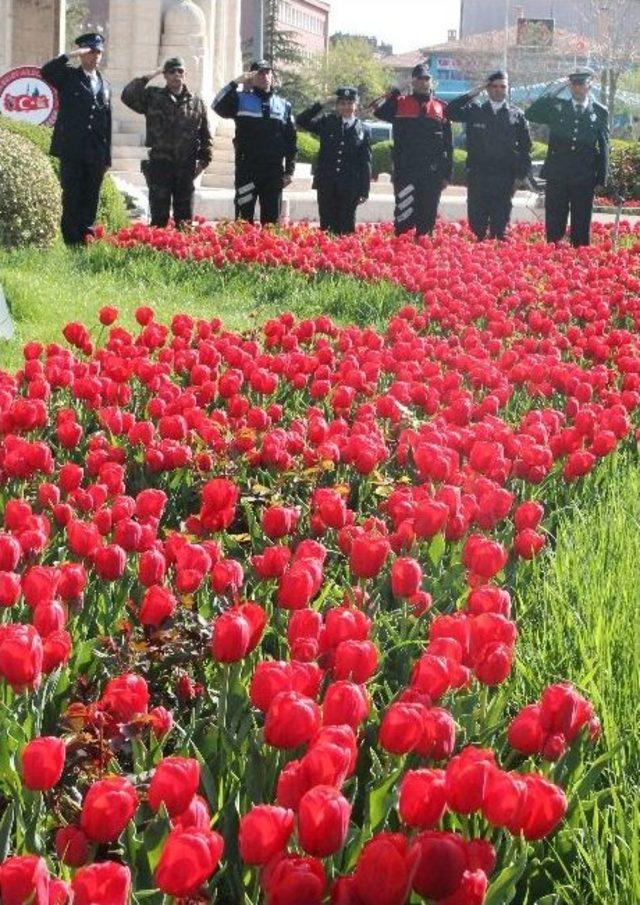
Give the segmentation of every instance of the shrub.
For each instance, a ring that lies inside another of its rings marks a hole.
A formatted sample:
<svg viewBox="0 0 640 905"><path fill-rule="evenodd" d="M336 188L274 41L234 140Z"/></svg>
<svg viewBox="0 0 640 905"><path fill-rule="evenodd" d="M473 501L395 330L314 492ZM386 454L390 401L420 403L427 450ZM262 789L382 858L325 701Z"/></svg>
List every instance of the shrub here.
<svg viewBox="0 0 640 905"><path fill-rule="evenodd" d="M377 142L372 148L372 174L375 179L382 173L392 173L393 166L392 161L393 142L390 139L385 141Z"/></svg>
<svg viewBox="0 0 640 905"><path fill-rule="evenodd" d="M126 225L129 221L126 205L124 199L107 173L102 185L97 216L97 220L101 223L110 231L116 231ZM50 127L30 124L13 120L0 116L0 133L4 130L21 136L42 151L45 155L49 154L52 131ZM59 162L57 158L50 158L55 174L59 176Z"/></svg>
<svg viewBox="0 0 640 905"><path fill-rule="evenodd" d="M547 152L547 144L537 141L533 141L532 146L531 156L533 161L537 161L544 160L546 156Z"/></svg>
<svg viewBox="0 0 640 905"><path fill-rule="evenodd" d="M611 152L610 173L609 181L611 186L627 200L636 200L640 198L640 146L635 142L630 143L624 142L612 142L613 147Z"/></svg>
<svg viewBox="0 0 640 905"><path fill-rule="evenodd" d="M467 154L466 150L455 148L453 152L453 168L452 185L466 185L467 180L466 173L466 168Z"/></svg>
<svg viewBox="0 0 640 905"><path fill-rule="evenodd" d="M61 211L59 183L48 159L42 152L19 135L0 130L0 246L11 248L30 245L45 246L51 244L55 238Z"/></svg>
<svg viewBox="0 0 640 905"><path fill-rule="evenodd" d="M317 137L309 133L300 131L297 136L298 154L298 162L305 163L315 164L319 151L319 141Z"/></svg>

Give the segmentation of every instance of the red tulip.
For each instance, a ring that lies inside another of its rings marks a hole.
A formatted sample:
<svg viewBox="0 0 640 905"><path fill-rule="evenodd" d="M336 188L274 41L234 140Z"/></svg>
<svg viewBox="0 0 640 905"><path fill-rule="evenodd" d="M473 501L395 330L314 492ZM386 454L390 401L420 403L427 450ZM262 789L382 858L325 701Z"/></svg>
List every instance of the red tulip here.
<svg viewBox="0 0 640 905"><path fill-rule="evenodd" d="M327 785L317 785L302 796L298 810L298 836L300 844L307 853L321 858L334 854L343 847L348 833L351 805L337 789Z"/></svg>
<svg viewBox="0 0 640 905"><path fill-rule="evenodd" d="M294 814L292 810L281 807L269 805L257 805L240 819L239 840L240 855L247 864L264 865L277 854L285 850L294 828Z"/></svg>
<svg viewBox="0 0 640 905"><path fill-rule="evenodd" d="M169 896L186 897L197 893L199 889L213 874L217 868L224 849L223 839L219 834L208 829L199 829L179 827L171 831L166 840L155 873L155 878L158 888Z"/></svg>
<svg viewBox="0 0 640 905"><path fill-rule="evenodd" d="M377 576L383 567L390 552L390 545L388 540L384 537L373 535L364 535L354 538L351 548L349 562L352 573L359 578L371 578Z"/></svg>
<svg viewBox="0 0 640 905"><path fill-rule="evenodd" d="M363 905L405 905L408 898L418 862L419 851L415 845L409 844L404 836L398 833L379 833L366 843L359 857L355 870L353 883L358 900Z"/></svg>
<svg viewBox="0 0 640 905"><path fill-rule="evenodd" d="M0 675L17 691L27 688L32 689L38 687L40 682L43 663L43 646L41 638L34 626L17 624L0 625Z"/></svg>
<svg viewBox="0 0 640 905"><path fill-rule="evenodd" d="M284 854L274 858L264 871L262 879L263 886L266 890L266 905L302 905L321 905L326 884L326 878L322 865L317 859Z"/></svg>
<svg viewBox="0 0 640 905"><path fill-rule="evenodd" d="M294 748L309 741L316 733L320 726L320 707L311 699L294 691L285 691L278 694L272 701L267 712L264 729L264 736L267 744L280 748Z"/></svg>
<svg viewBox="0 0 640 905"><path fill-rule="evenodd" d="M138 715L146 713L149 700L149 694L146 682L143 677L133 674L124 674L108 681L100 701L100 707L112 715L116 721L124 723L128 722Z"/></svg>
<svg viewBox="0 0 640 905"><path fill-rule="evenodd" d="M142 625L157 628L174 614L177 604L175 597L168 588L158 585L151 585L145 592L140 610L139 618Z"/></svg>
<svg viewBox="0 0 640 905"><path fill-rule="evenodd" d="M131 875L128 867L112 861L106 861L82 867L76 872L72 880L73 897L73 905L128 905L131 887Z"/></svg>
<svg viewBox="0 0 640 905"><path fill-rule="evenodd" d="M44 736L35 739L28 743L21 753L23 782L27 789L45 791L56 785L61 777L65 762L66 748L64 741L58 738Z"/></svg>
<svg viewBox="0 0 640 905"><path fill-rule="evenodd" d="M103 843L115 841L135 814L138 803L138 795L129 781L120 776L114 776L94 782L90 787L84 798L81 815L81 827L86 836L93 842Z"/></svg>
<svg viewBox="0 0 640 905"><path fill-rule="evenodd" d="M411 597L419 591L422 578L422 570L418 562L412 558L408 557L400 557L394 561L391 570L391 584L394 595L400 597Z"/></svg>
<svg viewBox="0 0 640 905"><path fill-rule="evenodd" d="M445 772L441 770L420 769L408 771L404 776L400 785L399 808L400 817L408 826L423 829L431 829L439 823L446 809L447 799L445 780Z"/></svg>
<svg viewBox="0 0 640 905"><path fill-rule="evenodd" d="M49 905L50 883L50 876L45 860L35 855L24 855L7 858L0 866L0 899L4 905L23 905L27 902L36 905Z"/></svg>
<svg viewBox="0 0 640 905"><path fill-rule="evenodd" d="M198 788L200 780L200 765L195 759L176 756L165 757L157 766L150 783L148 793L148 800L152 810L157 811L163 803L172 818L184 812L191 802Z"/></svg>
<svg viewBox="0 0 640 905"><path fill-rule="evenodd" d="M85 864L89 857L89 842L84 832L80 828L70 825L65 827L61 827L56 833L55 838L55 847L58 858L65 864L71 867L79 867Z"/></svg>

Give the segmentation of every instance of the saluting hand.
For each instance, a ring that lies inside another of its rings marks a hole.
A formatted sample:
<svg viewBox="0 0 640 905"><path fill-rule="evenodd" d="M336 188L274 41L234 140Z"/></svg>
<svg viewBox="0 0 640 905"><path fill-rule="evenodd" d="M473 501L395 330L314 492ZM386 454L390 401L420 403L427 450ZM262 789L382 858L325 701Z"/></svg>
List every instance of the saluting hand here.
<svg viewBox="0 0 640 905"><path fill-rule="evenodd" d="M242 83L246 86L251 84L253 80L254 74L253 72L244 72L232 80L237 83Z"/></svg>
<svg viewBox="0 0 640 905"><path fill-rule="evenodd" d="M93 51L88 47L80 47L72 51L67 54L68 58L81 57Z"/></svg>

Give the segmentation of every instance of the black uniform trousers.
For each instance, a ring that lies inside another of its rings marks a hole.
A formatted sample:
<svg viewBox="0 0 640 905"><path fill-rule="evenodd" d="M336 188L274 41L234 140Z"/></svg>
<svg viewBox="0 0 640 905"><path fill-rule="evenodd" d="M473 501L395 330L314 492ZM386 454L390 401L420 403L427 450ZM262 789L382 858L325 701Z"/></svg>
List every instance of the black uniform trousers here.
<svg viewBox="0 0 640 905"><path fill-rule="evenodd" d="M479 241L485 239L488 230L491 239L503 239L511 216L513 190L515 177L511 173L503 174L481 170L468 172L468 187L467 202L469 226Z"/></svg>
<svg viewBox="0 0 640 905"><path fill-rule="evenodd" d="M236 219L253 222L255 213L256 202L260 201L260 220L261 224L277 223L280 217L282 201L283 183L283 172L281 163L273 165L252 166L243 160L236 164L235 187L236 185L235 204Z"/></svg>
<svg viewBox="0 0 640 905"><path fill-rule="evenodd" d="M442 177L438 171L426 170L418 174L398 172L394 177L395 204L394 221L396 236L415 228L417 235L431 234L435 226L438 207L442 190Z"/></svg>
<svg viewBox="0 0 640 905"><path fill-rule="evenodd" d="M68 245L83 244L88 236L92 235L98 208L101 185L107 168L103 156L99 154L94 157L83 159L60 158L60 178L62 193L62 207L61 230L64 242Z"/></svg>
<svg viewBox="0 0 640 905"><path fill-rule="evenodd" d="M359 196L352 186L339 179L323 179L317 181L317 197L321 229L340 235L355 232L355 222Z"/></svg>
<svg viewBox="0 0 640 905"><path fill-rule="evenodd" d="M191 162L187 164L178 165L168 160L152 160L146 162L144 171L149 191L149 201L151 221L152 226L164 228L168 224L172 207L174 220L176 227L193 220L195 188L194 189L195 164Z"/></svg>
<svg viewBox="0 0 640 905"><path fill-rule="evenodd" d="M571 214L570 237L571 244L575 247L590 245L590 232L594 195L594 178L586 180L554 177L547 179L545 203L546 237L548 242L558 242L565 236L569 213Z"/></svg>

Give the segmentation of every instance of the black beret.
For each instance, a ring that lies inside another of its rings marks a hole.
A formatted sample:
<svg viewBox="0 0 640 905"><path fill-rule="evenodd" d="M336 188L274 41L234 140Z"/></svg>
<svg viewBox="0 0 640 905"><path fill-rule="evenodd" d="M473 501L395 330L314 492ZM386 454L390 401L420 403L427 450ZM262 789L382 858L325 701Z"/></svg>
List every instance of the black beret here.
<svg viewBox="0 0 640 905"><path fill-rule="evenodd" d="M490 74L487 78L487 82L490 83L494 81L503 80L508 81L508 75L506 71L502 70L496 70Z"/></svg>
<svg viewBox="0 0 640 905"><path fill-rule="evenodd" d="M346 86L342 86L337 88L335 93L337 98L347 100L354 101L358 99L358 88Z"/></svg>
<svg viewBox="0 0 640 905"><path fill-rule="evenodd" d="M75 39L75 43L78 47L85 48L89 48L93 50L102 51L104 50L105 42L103 35L98 33L86 33Z"/></svg>
<svg viewBox="0 0 640 905"><path fill-rule="evenodd" d="M431 76L429 69L426 63L422 63L415 66L411 73L412 78L430 78Z"/></svg>

